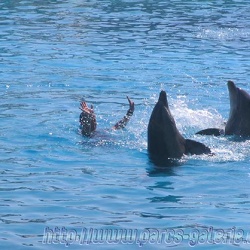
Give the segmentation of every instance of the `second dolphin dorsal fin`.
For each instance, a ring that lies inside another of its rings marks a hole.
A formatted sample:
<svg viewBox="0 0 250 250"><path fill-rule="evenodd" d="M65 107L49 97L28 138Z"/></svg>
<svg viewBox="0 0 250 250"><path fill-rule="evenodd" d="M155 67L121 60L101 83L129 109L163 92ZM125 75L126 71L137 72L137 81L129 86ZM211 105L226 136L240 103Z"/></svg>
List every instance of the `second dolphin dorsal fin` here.
<svg viewBox="0 0 250 250"><path fill-rule="evenodd" d="M196 134L203 135L210 135L217 136L224 135L224 131L223 129L215 128L208 128L203 130L202 130L196 133Z"/></svg>

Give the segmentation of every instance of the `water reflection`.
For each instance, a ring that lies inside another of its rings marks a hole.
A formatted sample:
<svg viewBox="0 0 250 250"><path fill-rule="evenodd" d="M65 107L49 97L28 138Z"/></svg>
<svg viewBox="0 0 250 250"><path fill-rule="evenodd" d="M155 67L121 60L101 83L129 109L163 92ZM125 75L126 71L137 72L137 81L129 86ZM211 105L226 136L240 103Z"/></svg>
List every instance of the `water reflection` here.
<svg viewBox="0 0 250 250"><path fill-rule="evenodd" d="M177 203L181 201L181 198L183 198L183 196L177 196L172 194L174 191L173 183L169 181L157 181L154 186L152 186L146 187L149 189L157 192L158 194L158 191L166 191L166 195L161 196L157 196L146 198L151 201L149 202L156 203ZM171 194L168 193L170 192Z"/></svg>
<svg viewBox="0 0 250 250"><path fill-rule="evenodd" d="M159 173L161 172L164 173L171 173L174 169L176 167L183 165L185 162L185 160L181 158L182 159L173 159L165 157L153 157L149 154L148 153L149 161L149 165L153 166L152 167L153 172L157 171L155 172Z"/></svg>
<svg viewBox="0 0 250 250"><path fill-rule="evenodd" d="M175 172L176 168L176 166L172 166L174 167L164 167L160 168L158 167L154 167L150 169L148 169L148 176L152 177L156 177L156 180L158 180L162 177L167 180L160 181L156 181L155 184L146 187L147 189L152 191L156 193L153 197L149 197L146 199L153 203L179 203L183 197L183 196L178 195L174 195L175 191L173 185L175 184L169 179L173 176L178 176ZM163 195L159 195L162 194L163 192Z"/></svg>
<svg viewBox="0 0 250 250"><path fill-rule="evenodd" d="M181 198L183 198L183 196L178 196L170 195L166 195L168 196L156 197L148 198L151 202L164 203L177 203L181 201Z"/></svg>
<svg viewBox="0 0 250 250"><path fill-rule="evenodd" d="M163 177L163 176L165 177L177 175L175 174L175 170L176 166L160 166L160 167L151 163L149 163L149 168L148 166L147 172L148 176L153 177Z"/></svg>

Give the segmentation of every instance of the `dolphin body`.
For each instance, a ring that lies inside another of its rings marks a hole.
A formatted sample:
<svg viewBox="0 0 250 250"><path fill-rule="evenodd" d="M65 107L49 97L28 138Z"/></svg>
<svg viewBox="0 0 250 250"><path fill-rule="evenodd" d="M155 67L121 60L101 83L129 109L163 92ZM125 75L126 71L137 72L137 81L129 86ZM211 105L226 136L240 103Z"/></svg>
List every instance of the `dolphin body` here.
<svg viewBox="0 0 250 250"><path fill-rule="evenodd" d="M225 127L225 130L221 129L213 128L209 128L198 132L195 134L208 135L213 135L217 136L222 135L234 135L246 137L250 136L250 96L247 92L240 88L236 87L235 83L234 82L230 80L227 84L228 86L230 102L230 112L228 120Z"/></svg>
<svg viewBox="0 0 250 250"><path fill-rule="evenodd" d="M166 92L161 90L158 101L155 106L153 110L149 121L148 128L148 150L150 157L153 161L156 160L179 159L185 154L209 154L212 152L208 147L201 143L193 140L186 139L181 135L176 126L175 120L171 114L168 104Z"/></svg>

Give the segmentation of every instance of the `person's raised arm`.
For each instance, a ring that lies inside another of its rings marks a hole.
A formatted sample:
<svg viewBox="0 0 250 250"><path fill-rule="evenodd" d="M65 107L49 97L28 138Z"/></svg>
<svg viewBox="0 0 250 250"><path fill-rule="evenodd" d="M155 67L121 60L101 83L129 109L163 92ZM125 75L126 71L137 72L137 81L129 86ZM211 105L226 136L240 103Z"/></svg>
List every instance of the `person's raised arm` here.
<svg viewBox="0 0 250 250"><path fill-rule="evenodd" d="M113 126L113 130L114 128L115 130L124 128L126 126L130 119L133 114L134 110L134 102L130 100L130 99L127 95L127 97L129 104L129 108L125 116Z"/></svg>

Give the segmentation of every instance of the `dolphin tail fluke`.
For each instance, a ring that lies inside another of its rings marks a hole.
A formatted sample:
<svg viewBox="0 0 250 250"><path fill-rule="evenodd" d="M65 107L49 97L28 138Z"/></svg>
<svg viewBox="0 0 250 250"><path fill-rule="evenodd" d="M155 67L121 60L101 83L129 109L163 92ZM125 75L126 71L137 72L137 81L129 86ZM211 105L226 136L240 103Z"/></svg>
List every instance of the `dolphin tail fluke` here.
<svg viewBox="0 0 250 250"><path fill-rule="evenodd" d="M204 135L210 135L217 136L224 135L224 131L223 129L215 128L207 128L209 129L205 129L198 132L195 134Z"/></svg>
<svg viewBox="0 0 250 250"><path fill-rule="evenodd" d="M193 154L197 155L204 154L212 154L210 148L209 148L202 143L195 141L194 140L186 139L185 144L186 151L185 154Z"/></svg>

